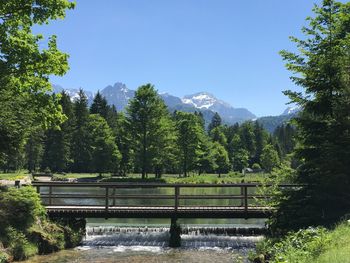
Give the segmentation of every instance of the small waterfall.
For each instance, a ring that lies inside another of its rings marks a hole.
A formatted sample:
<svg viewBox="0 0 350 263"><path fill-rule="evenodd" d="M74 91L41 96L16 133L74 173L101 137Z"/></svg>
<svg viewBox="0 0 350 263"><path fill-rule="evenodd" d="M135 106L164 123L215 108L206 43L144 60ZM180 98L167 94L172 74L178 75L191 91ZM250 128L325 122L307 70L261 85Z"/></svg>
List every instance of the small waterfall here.
<svg viewBox="0 0 350 263"><path fill-rule="evenodd" d="M182 226L181 243L181 248L216 248L239 249L246 249L254 248L256 243L257 242L262 239L263 228L252 228L226 227L210 227ZM164 248L168 247L169 235L169 227L136 227L102 226L94 227L88 226L86 229L86 237L82 244L84 246L146 246L162 247Z"/></svg>

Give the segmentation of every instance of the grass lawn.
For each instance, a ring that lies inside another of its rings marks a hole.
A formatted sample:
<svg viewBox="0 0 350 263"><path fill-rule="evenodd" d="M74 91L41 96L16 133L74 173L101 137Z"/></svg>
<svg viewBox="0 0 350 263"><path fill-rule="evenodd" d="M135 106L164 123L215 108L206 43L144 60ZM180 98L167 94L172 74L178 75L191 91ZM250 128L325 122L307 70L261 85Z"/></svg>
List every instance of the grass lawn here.
<svg viewBox="0 0 350 263"><path fill-rule="evenodd" d="M154 174L149 174L147 179L141 179L141 174L129 174L125 177L112 176L109 174L103 174L101 179L98 173L68 173L64 175L58 174L54 174L53 179L59 181L70 179L93 179L100 180L106 182L151 182L174 183L210 183L214 184L219 183L229 183L252 182L260 182L264 180L268 175L263 173L255 173L247 174L243 176L241 173L236 173L232 172L228 174L222 174L219 178L218 174L205 174L199 175L194 173L190 173L187 177L181 177L177 174L165 174L160 178L156 178Z"/></svg>
<svg viewBox="0 0 350 263"><path fill-rule="evenodd" d="M0 173L0 180L18 180L23 179L29 176L29 174L25 171L17 171L19 172L7 173Z"/></svg>
<svg viewBox="0 0 350 263"><path fill-rule="evenodd" d="M212 184L219 183L230 183L251 182L259 182L263 181L263 179L267 177L267 174L248 174L244 176L238 173L231 173L227 174L222 174L220 177L216 174L204 174L200 175L196 174L191 174L187 177L180 177L176 174L164 174L160 179L156 178L154 174L150 174L147 179L142 180L140 174L131 174L124 178L118 177L105 177L102 181L119 182L153 182L176 183L214 183Z"/></svg>

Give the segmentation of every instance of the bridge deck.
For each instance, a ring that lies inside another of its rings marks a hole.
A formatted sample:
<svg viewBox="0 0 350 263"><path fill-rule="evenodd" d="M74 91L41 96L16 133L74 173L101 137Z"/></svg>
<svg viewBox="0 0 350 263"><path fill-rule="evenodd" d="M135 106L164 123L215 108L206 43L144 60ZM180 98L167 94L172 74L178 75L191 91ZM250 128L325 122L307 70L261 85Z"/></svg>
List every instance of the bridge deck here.
<svg viewBox="0 0 350 263"><path fill-rule="evenodd" d="M111 218L143 218L147 217L158 218L168 218L172 217L183 218L231 218L229 217L238 218L265 218L271 215L272 209L268 207L249 207L247 208L239 206L183 206L185 207L179 206L176 211L173 206L126 206L108 207L108 210L103 206L45 206L50 217L93 217L98 218L102 217Z"/></svg>

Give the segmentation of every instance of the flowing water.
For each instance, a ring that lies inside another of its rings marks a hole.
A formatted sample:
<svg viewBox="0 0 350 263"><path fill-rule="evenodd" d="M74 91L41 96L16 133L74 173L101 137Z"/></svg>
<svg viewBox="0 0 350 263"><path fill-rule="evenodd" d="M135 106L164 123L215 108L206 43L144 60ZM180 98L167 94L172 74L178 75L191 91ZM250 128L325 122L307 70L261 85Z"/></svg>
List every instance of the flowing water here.
<svg viewBox="0 0 350 263"><path fill-rule="evenodd" d="M248 219L178 219L182 227L181 241L181 248L173 249L168 247L170 219L89 219L86 230L86 236L81 245L74 249L62 251L48 255L35 257L27 261L27 263L48 262L58 263L69 262L139 262L145 263L157 262L246 262L249 251L254 249L256 242L262 239L262 229L265 220ZM228 194L233 192L231 188L209 188L180 189L186 194ZM172 189L163 188L163 189L156 188L154 189L120 189L118 194L122 193L129 194L172 194ZM172 205L169 200L122 200L116 200L116 204L141 205ZM100 200L90 200L73 199L69 200L56 200L57 204L68 203L76 203L88 205L93 204L100 204ZM239 200L222 200L205 200L205 205L236 205ZM199 205L204 200L182 200L183 204ZM65 193L81 191L81 189L68 188L60 191ZM103 193L103 189L92 189L88 192L98 194Z"/></svg>

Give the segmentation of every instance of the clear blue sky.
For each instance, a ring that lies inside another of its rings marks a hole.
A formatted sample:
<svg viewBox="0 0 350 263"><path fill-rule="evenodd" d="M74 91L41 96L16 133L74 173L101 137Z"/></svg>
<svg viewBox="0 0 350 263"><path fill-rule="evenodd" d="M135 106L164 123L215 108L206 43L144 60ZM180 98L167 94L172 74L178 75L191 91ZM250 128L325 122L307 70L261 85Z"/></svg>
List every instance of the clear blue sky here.
<svg viewBox="0 0 350 263"><path fill-rule="evenodd" d="M234 107L246 107L258 116L275 115L280 114L286 107L288 100L281 92L286 89L298 89L289 79L290 74L284 67L284 63L278 53L282 49L294 50L294 46L287 37L291 35L300 36L300 28L306 24L305 17L311 15L313 4L321 1L304 0L146 0L77 0L76 8L68 13L66 19L53 22L46 26L36 27L34 32L40 32L46 36L54 34L58 36L58 45L60 49L70 54L70 71L62 78L53 77L52 82L67 88L76 88L81 87L88 90L96 91L116 82L123 82L132 90L143 84L152 83L161 92L166 92L178 96L204 91L211 92L219 98L228 102Z"/></svg>

